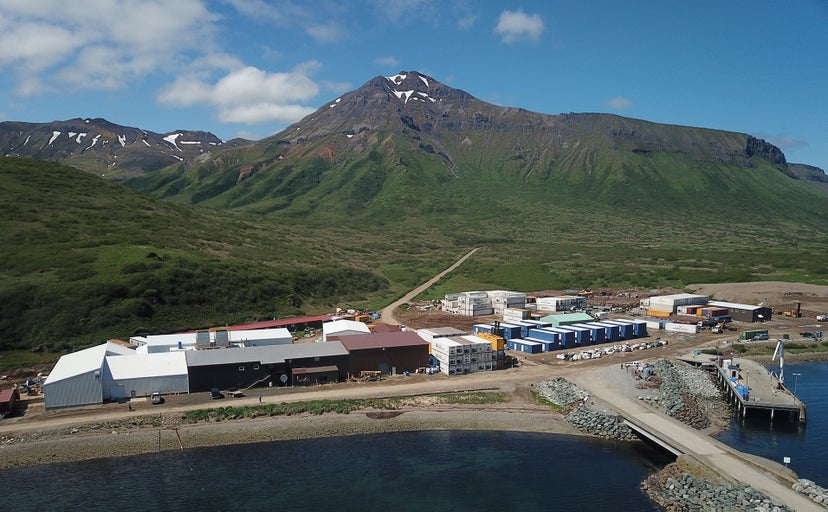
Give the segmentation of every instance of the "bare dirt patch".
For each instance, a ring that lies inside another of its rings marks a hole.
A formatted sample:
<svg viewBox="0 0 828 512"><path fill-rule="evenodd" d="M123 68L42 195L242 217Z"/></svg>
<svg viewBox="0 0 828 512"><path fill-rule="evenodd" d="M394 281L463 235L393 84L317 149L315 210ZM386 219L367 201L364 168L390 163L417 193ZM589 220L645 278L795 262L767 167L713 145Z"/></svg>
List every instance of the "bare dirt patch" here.
<svg viewBox="0 0 828 512"><path fill-rule="evenodd" d="M768 307L790 310L796 302L800 302L803 316L813 317L819 314L825 314L828 309L828 285L820 285L774 281L766 282L730 283L696 284L686 286L695 293L710 296L715 300L743 303L757 305L762 304Z"/></svg>

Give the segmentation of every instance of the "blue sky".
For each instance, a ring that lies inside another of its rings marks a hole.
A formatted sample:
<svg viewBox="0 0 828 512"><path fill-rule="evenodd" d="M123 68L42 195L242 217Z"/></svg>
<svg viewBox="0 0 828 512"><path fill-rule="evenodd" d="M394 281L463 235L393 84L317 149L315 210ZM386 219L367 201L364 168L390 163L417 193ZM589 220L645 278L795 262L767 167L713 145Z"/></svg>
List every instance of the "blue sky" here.
<svg viewBox="0 0 828 512"><path fill-rule="evenodd" d="M375 76L415 70L490 102L550 114L566 112L605 112L657 122L746 132L779 145L790 161L828 168L828 0L806 0L586 1L557 0L513 2L458 0L271 1L259 0L0 0L0 120L43 122L80 117L102 117L116 123L163 133L180 129L207 130L226 140L238 135L257 140L277 132L345 92L357 88Z"/></svg>

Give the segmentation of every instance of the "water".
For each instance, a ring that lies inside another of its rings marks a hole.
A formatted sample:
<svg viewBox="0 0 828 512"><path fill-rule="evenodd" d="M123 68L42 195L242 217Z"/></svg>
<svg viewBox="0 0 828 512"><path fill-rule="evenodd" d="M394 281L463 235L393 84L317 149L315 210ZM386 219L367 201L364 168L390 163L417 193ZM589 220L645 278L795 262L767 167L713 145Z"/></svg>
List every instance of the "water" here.
<svg viewBox="0 0 828 512"><path fill-rule="evenodd" d="M778 419L772 423L767 417L748 417L744 420L737 418L731 421L731 429L716 436L720 441L741 451L761 456L783 464L784 457L790 457L790 466L800 477L812 480L823 487L828 488L828 362L814 362L816 363L785 364L785 382L792 391L796 387L796 394L807 406L807 422L804 426ZM770 366L771 370L779 373L779 367Z"/></svg>
<svg viewBox="0 0 828 512"><path fill-rule="evenodd" d="M640 482L671 460L643 443L619 443L557 435L505 432L438 431L416 432L278 442L166 452L141 456L35 467L0 472L2 487L8 490L0 508L13 511L71 510L128 512L141 510L212 511L238 510L345 511L385 510L400 511L545 511L552 510L589 511L597 510L660 511L640 489Z"/></svg>

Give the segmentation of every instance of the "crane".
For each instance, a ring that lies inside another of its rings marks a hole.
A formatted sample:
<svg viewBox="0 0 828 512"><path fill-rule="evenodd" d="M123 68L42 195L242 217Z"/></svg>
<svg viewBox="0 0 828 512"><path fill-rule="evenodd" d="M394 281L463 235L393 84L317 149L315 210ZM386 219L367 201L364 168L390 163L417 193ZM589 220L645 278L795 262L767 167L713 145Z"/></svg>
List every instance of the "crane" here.
<svg viewBox="0 0 828 512"><path fill-rule="evenodd" d="M780 370L779 373L779 382L780 386L784 385L784 345L782 339L778 339L777 344L772 357L773 362L776 358L778 353L779 357Z"/></svg>

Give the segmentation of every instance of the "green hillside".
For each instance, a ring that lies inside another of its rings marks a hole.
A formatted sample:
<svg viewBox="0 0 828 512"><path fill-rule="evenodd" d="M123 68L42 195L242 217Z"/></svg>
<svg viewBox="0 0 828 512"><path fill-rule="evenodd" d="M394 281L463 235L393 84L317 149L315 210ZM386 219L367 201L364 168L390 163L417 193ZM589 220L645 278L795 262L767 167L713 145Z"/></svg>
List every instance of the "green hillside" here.
<svg viewBox="0 0 828 512"><path fill-rule="evenodd" d="M368 268L338 263L311 233L270 221L166 203L107 182L76 169L39 161L7 158L0 160L0 235L5 251L0 282L0 349L43 345L50 350L95 343L110 337L125 337L137 332L166 332L327 310L338 301L364 301L389 291L387 281Z"/></svg>

